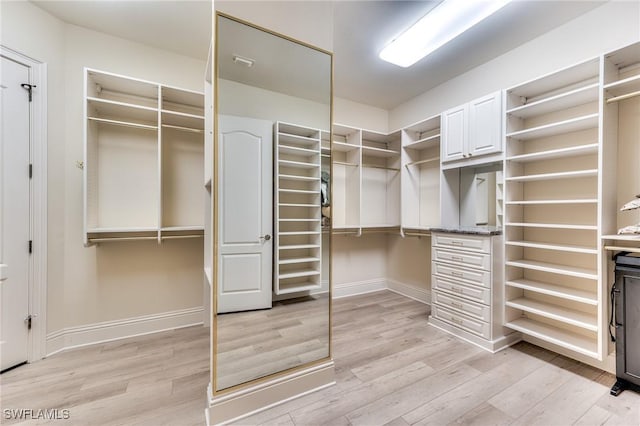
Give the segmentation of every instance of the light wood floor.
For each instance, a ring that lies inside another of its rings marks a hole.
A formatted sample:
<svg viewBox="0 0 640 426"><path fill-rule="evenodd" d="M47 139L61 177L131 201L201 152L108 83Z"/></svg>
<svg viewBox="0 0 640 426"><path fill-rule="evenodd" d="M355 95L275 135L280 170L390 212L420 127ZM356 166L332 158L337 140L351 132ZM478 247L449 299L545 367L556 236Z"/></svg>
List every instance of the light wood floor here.
<svg viewBox="0 0 640 426"><path fill-rule="evenodd" d="M626 390L617 399L608 394L615 377L524 342L497 354L490 354L428 326L425 322L429 307L389 292L379 292L334 301L333 353L337 371L337 385L286 403L237 422L241 425L350 425L466 424L489 425L640 425L640 395ZM208 333L200 327L137 338L67 352L1 375L2 408L69 408L71 421L57 420L52 424L105 425L188 425L204 423L205 390L208 379Z"/></svg>
<svg viewBox="0 0 640 426"><path fill-rule="evenodd" d="M219 390L320 359L329 357L329 312L328 295L318 295L275 302L271 309L218 315L217 358L217 389Z"/></svg>

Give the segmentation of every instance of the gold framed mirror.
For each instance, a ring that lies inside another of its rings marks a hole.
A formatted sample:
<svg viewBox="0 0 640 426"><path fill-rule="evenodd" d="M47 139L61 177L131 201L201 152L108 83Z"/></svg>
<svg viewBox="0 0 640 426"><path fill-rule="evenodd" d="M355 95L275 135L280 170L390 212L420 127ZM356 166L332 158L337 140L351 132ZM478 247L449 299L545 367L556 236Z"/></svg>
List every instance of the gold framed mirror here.
<svg viewBox="0 0 640 426"><path fill-rule="evenodd" d="M256 382L325 362L331 358L331 289L330 252L331 154L330 149L333 95L333 58L331 53L217 11L215 24L214 75L214 248L213 252L214 276L212 311L212 391L214 395L229 392Z"/></svg>

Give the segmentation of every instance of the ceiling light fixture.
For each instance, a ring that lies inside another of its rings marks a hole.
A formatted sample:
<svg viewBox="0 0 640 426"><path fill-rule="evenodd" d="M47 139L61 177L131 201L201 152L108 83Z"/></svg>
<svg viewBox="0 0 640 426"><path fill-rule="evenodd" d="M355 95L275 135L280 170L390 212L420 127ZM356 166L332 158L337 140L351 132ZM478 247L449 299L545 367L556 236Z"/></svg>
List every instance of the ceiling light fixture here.
<svg viewBox="0 0 640 426"><path fill-rule="evenodd" d="M251 67L254 65L255 61L252 59L244 57L237 55L233 55L233 61L234 63L238 63L246 66L247 67Z"/></svg>
<svg viewBox="0 0 640 426"><path fill-rule="evenodd" d="M511 0L444 0L411 27L395 39L380 52L379 57L386 61L402 67L408 67L439 48L480 22L506 5Z"/></svg>

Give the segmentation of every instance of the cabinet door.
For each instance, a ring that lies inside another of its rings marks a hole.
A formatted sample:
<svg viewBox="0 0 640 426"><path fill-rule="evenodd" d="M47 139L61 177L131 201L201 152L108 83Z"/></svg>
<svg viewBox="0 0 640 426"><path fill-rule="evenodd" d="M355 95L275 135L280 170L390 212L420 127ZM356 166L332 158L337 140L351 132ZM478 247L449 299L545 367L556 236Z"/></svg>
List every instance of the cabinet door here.
<svg viewBox="0 0 640 426"><path fill-rule="evenodd" d="M443 163L449 161L458 160L466 157L468 132L467 127L468 105L467 104L445 111L442 116L441 131L441 158Z"/></svg>
<svg viewBox="0 0 640 426"><path fill-rule="evenodd" d="M469 123L468 156L475 156L493 153L498 153L502 151L501 118L501 109L502 99L501 92L497 92L476 100L469 104Z"/></svg>

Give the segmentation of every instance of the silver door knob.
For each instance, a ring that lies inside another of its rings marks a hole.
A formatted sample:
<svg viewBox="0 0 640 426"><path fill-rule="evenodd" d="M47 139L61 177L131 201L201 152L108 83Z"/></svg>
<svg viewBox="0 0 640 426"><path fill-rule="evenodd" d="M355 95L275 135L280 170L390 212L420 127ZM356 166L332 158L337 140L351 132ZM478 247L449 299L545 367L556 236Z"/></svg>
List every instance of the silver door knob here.
<svg viewBox="0 0 640 426"><path fill-rule="evenodd" d="M258 238L263 239L266 241L269 241L271 238L272 237L268 234L265 235Z"/></svg>

